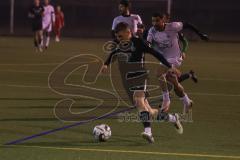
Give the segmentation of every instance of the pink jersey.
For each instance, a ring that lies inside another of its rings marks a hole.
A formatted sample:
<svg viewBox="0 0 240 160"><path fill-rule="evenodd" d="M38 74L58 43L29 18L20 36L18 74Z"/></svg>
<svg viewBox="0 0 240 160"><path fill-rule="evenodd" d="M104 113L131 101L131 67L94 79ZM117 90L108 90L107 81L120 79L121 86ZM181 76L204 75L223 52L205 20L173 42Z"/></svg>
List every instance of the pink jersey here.
<svg viewBox="0 0 240 160"><path fill-rule="evenodd" d="M43 29L51 30L53 22L54 24L55 22L55 14L54 7L51 5L46 5L48 6L44 6L44 14L42 22L43 20Z"/></svg>

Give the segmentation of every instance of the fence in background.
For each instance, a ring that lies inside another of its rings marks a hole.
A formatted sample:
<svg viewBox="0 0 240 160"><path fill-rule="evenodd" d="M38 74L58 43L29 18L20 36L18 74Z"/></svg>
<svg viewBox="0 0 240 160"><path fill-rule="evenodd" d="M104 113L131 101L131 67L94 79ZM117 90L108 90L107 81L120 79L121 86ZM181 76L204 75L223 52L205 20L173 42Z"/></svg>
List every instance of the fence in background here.
<svg viewBox="0 0 240 160"><path fill-rule="evenodd" d="M240 40L240 21L238 20L240 16L240 1L238 0L221 1L217 0L172 0L172 14L173 20L187 21L194 24L211 35L214 40L224 40L231 41ZM118 0L65 0L52 0L52 4L61 4L65 13L66 22L66 26L64 30L64 36L90 37L110 37L111 24L114 17L118 15L118 10L117 6ZM133 5L132 10L133 13L140 14L144 22L147 26L151 26L151 16L153 12L167 12L167 1L159 0L132 0ZM28 18L27 17L28 9L31 4L32 0L15 0L14 15L14 30L16 35L31 35L31 26ZM10 14L13 14L10 11L10 2L13 0L0 0L0 35L5 35L10 33Z"/></svg>

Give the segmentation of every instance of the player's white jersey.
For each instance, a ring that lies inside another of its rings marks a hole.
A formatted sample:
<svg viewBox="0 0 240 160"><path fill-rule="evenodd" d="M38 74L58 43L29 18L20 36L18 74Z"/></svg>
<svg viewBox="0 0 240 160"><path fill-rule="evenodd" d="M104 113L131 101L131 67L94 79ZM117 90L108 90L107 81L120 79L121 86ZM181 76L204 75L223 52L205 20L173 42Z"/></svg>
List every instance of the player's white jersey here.
<svg viewBox="0 0 240 160"><path fill-rule="evenodd" d="M51 5L46 5L48 6L44 6L44 14L42 22L43 20L43 29L46 30L51 31L52 29L52 23L56 22L55 21L55 11L53 6Z"/></svg>
<svg viewBox="0 0 240 160"><path fill-rule="evenodd" d="M128 16L123 16L121 15L115 18L114 17L112 28L112 30L115 30L115 28L117 25L118 24L122 22L127 23L129 26L133 34L135 34L136 33L138 28L137 26L140 24L142 24L142 21L140 16L138 15L132 14Z"/></svg>
<svg viewBox="0 0 240 160"><path fill-rule="evenodd" d="M162 31L158 31L153 27L150 28L147 39L148 42L152 43L154 48L161 53L162 53L165 58L172 64L178 66L181 64L181 50L179 46L178 32L182 30L183 26L183 23L181 22L174 22L170 23L167 23L164 30Z"/></svg>

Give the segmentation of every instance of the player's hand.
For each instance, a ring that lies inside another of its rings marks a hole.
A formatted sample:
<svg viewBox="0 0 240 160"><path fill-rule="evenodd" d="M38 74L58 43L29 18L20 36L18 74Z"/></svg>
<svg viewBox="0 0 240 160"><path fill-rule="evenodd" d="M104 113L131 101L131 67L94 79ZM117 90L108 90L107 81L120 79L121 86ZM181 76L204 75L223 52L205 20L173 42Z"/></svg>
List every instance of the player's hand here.
<svg viewBox="0 0 240 160"><path fill-rule="evenodd" d="M205 41L209 41L209 36L206 34L200 34L200 38Z"/></svg>
<svg viewBox="0 0 240 160"><path fill-rule="evenodd" d="M101 69L102 74L103 73L107 73L108 67L107 65L103 65Z"/></svg>
<svg viewBox="0 0 240 160"><path fill-rule="evenodd" d="M186 57L186 55L183 51L181 54L183 61Z"/></svg>
<svg viewBox="0 0 240 160"><path fill-rule="evenodd" d="M143 29L139 28L138 27L137 34L136 32L137 36L141 37L143 35L144 31Z"/></svg>
<svg viewBox="0 0 240 160"><path fill-rule="evenodd" d="M35 16L33 14L29 13L28 16L30 18L35 18Z"/></svg>

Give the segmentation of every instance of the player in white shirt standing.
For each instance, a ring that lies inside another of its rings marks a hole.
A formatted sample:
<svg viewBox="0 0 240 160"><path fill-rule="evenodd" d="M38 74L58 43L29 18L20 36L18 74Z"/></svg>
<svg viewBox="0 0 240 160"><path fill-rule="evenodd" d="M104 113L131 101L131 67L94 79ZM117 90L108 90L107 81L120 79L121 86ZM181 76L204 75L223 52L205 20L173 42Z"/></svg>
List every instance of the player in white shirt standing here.
<svg viewBox="0 0 240 160"><path fill-rule="evenodd" d="M50 4L50 0L44 0L44 14L42 23L43 25L44 38L43 39L43 48L44 46L46 50L49 46L50 40L50 33L52 32L53 26L55 23L55 12L54 7Z"/></svg>
<svg viewBox="0 0 240 160"><path fill-rule="evenodd" d="M183 60L182 57L182 52L179 46L178 32L182 30L184 25L182 22L178 22L166 23L164 21L164 16L160 14L157 13L152 16L152 21L153 27L151 27L148 34L147 41L151 43L156 50L163 54L163 55L167 60L173 67L178 68L181 66ZM192 106L192 101L188 96L184 90L183 86L178 82L178 78L180 75L180 70L179 73L167 73L164 78L165 78L169 81L174 85L174 90L176 94L180 99L183 103L184 109L184 113L188 112L188 111ZM163 97L162 110L163 112L167 112L169 108L170 104L169 91L165 88L163 91Z"/></svg>
<svg viewBox="0 0 240 160"><path fill-rule="evenodd" d="M136 36L137 36L138 29L138 25L141 25L142 23L141 17L139 15L135 14L131 14L130 12L131 4L129 0L121 0L119 4L119 8L120 16L115 17L113 21L112 28L112 35L114 39L115 37L115 33L114 31L116 27L119 23L123 22L129 25L130 28L133 35Z"/></svg>

